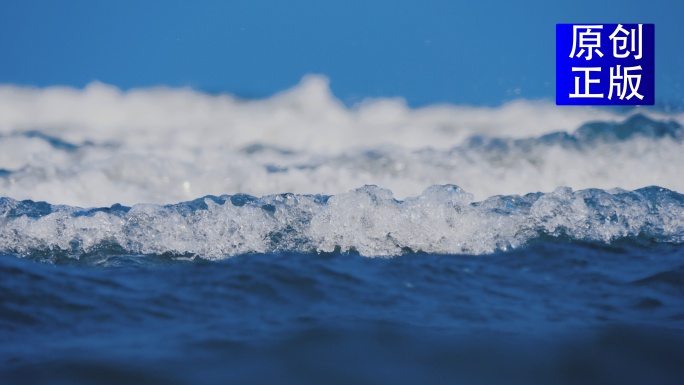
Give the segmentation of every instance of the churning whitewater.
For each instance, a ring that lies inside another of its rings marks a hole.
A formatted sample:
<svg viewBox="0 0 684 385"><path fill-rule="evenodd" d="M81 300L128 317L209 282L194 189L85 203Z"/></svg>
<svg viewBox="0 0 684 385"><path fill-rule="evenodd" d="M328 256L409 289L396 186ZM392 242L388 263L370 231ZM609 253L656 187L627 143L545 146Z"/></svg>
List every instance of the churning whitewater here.
<svg viewBox="0 0 684 385"><path fill-rule="evenodd" d="M543 236L562 237L576 241L608 243L620 239L634 239L676 244L684 243L684 195L655 186L634 191L593 189L574 192L568 188L560 188L551 193L520 196L496 196L481 202L472 202L472 195L453 185L431 186L422 195L401 201L394 200L390 191L373 186L365 186L349 193L332 196L282 194L257 198L244 194L205 197L188 202L164 206L145 204L128 207L117 205L108 208L86 209L2 198L0 202L0 252L24 255L44 260L68 256L78 257L96 253L190 255L213 259L251 253L299 252L305 253L354 251L366 256L391 256L420 252L435 254L480 254L517 248Z"/></svg>
<svg viewBox="0 0 684 385"><path fill-rule="evenodd" d="M109 253L191 255L215 260L246 253L354 251L366 256L394 256L408 253L481 254L518 248L546 236L589 242L610 242L622 239L638 239L677 244L684 241L684 197L675 191L683 191L684 138L683 115L649 111L621 115L605 110L586 108L558 108L543 102L516 102L496 108L441 106L410 109L399 99L370 100L348 109L332 96L325 78L310 76L293 89L263 100L245 101L227 95L211 96L192 91L161 88L123 92L99 83L83 89L0 87L0 197L0 252L47 259Z"/></svg>
<svg viewBox="0 0 684 385"><path fill-rule="evenodd" d="M103 207L118 204L129 206L141 203L172 204L208 195L343 194L369 184L389 189L397 199L420 195L428 186L454 184L473 194L476 200L484 200L492 196L550 192L563 185L576 190L592 188L633 190L653 185L684 192L684 179L679 176L684 159L684 114L642 110L627 112L578 107L557 107L548 102L516 101L494 108L441 105L413 109L399 99L368 100L348 108L333 96L324 77L309 76L294 88L266 99L244 101L228 95L208 95L186 89L157 88L122 91L96 82L81 90L61 87L39 89L0 85L0 196L84 207Z"/></svg>
<svg viewBox="0 0 684 385"><path fill-rule="evenodd" d="M650 109L623 111L588 108L559 108L547 102L518 101L492 108L447 105L411 108L399 99L369 100L348 108L333 97L324 78L312 76L290 90L263 100L241 100L228 95L208 95L190 90L160 88L123 91L95 82L84 89L0 86L0 341L0 377L16 384L91 383L214 384L217 378L229 383L452 383L455 378L467 383L622 384L679 384L682 377L684 214L684 115Z"/></svg>

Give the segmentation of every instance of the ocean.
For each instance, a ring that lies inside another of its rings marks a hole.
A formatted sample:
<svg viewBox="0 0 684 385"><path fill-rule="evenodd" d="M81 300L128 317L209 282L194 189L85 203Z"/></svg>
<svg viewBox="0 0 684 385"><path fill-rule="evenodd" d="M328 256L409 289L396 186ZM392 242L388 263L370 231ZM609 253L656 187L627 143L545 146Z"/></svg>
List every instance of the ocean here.
<svg viewBox="0 0 684 385"><path fill-rule="evenodd" d="M401 99L369 99L349 108L331 94L326 77L308 76L297 86L265 99L250 100L163 87L124 91L96 82L84 88L0 86L0 382L4 384L416 384L680 384L684 375L684 194L684 113L662 108L615 109L556 106L547 101L513 101L494 108L442 104L412 109Z"/></svg>

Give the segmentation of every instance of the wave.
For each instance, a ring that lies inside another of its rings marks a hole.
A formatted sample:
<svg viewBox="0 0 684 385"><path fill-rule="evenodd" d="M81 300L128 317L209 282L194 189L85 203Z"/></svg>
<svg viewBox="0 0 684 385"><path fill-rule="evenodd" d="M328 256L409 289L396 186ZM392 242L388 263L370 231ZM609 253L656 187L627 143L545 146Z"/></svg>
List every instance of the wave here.
<svg viewBox="0 0 684 385"><path fill-rule="evenodd" d="M637 114L604 109L557 107L547 102L517 101L494 108L441 105L412 109L399 99L369 100L349 108L334 98L324 77L309 76L292 89L266 99L247 101L228 95L207 95L187 89L156 88L125 91L94 82L83 90L60 87L40 89L0 85L0 196L53 202L86 207L144 203L168 204L206 195L243 193L258 196L282 193L338 195L370 183L390 189L398 199L417 195L430 185L457 184L482 200L494 195L524 194L533 191L551 191L560 185L577 189L618 187L630 190L653 185L684 192L684 180L680 177L684 156L684 115L645 110Z"/></svg>
<svg viewBox="0 0 684 385"><path fill-rule="evenodd" d="M482 107L447 105L437 105L410 109L402 98L367 99L347 109L330 91L328 78L310 75L303 78L299 85L268 98L256 100L242 100L231 95L210 95L188 89L174 89L162 87L124 91L95 81L83 89L64 87L33 88L7 85L0 86L0 133L4 134L37 129L73 143L94 142L112 142L140 146L163 144L199 148L216 147L238 149L255 143L320 153L341 152L358 146L369 147L387 144L413 149L428 147L447 149L459 144L473 134L519 138L537 136L559 131L570 131L589 121L621 121L629 114L613 110L565 106L557 107L552 102L517 100L498 107ZM671 118L684 123L684 113L666 113L645 109L643 113L654 119Z"/></svg>
<svg viewBox="0 0 684 385"><path fill-rule="evenodd" d="M626 239L677 244L684 242L684 195L659 187L650 187L633 191L592 189L573 191L569 188L560 188L550 193L535 193L522 196L497 196L473 203L473 196L455 185L429 187L419 196L401 200L394 199L390 191L374 186L366 186L347 193L333 196L281 194L257 198L246 194L211 196L172 205L139 204L132 207L117 205L106 208L89 209L5 198L0 199L0 251L37 258L79 257L88 254L167 254L217 259L249 253L298 252L310 253L331 252L352 252L367 256L394 256L407 253L480 254L519 248L539 238L558 237L575 241L608 243Z"/></svg>

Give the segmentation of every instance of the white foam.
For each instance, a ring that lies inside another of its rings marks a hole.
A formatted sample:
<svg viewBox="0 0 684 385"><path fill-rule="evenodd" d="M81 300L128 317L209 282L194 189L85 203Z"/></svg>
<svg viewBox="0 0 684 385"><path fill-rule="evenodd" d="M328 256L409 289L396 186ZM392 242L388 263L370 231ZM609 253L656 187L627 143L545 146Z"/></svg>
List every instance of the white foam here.
<svg viewBox="0 0 684 385"><path fill-rule="evenodd" d="M217 147L224 148L238 148L255 143L266 144L320 153L339 152L359 146L372 147L383 144L393 144L412 149L427 147L446 149L459 144L465 138L473 134L485 134L491 136L520 137L537 136L548 132L573 130L583 123L594 120L622 120L625 116L605 110L581 107L558 107L549 102L514 101L495 108L441 105L415 109L408 108L402 99L385 99L367 100L350 109L344 107L330 92L327 79L320 76L306 76L298 86L264 100L244 101L228 95L207 95L188 89L153 88L122 91L95 81L82 90L63 87L52 87L41 89L11 86L0 86L0 133L34 129L77 143L89 140L101 142L107 141L142 147L150 145L179 144L195 148Z"/></svg>
<svg viewBox="0 0 684 385"><path fill-rule="evenodd" d="M287 194L257 198L240 196L200 199L184 204L165 206L142 204L132 207L129 211L119 208L89 212L73 207L60 206L47 208L43 205L7 200L0 201L0 251L25 255L57 253L78 257L86 253L97 253L99 248L116 246L125 253L142 254L191 254L210 259L220 259L240 254L288 251L307 252L357 251L364 256L395 256L407 251L450 254L457 253L481 254L521 247L541 236L562 236L581 241L610 242L617 239L642 237L663 242L684 243L684 200L680 194L657 188L634 192L593 190L573 191L568 188L560 188L551 193L538 195L494 197L477 204L471 204L473 196L456 186L431 186L421 195L401 202L394 200L391 192L374 186L367 186L328 198Z"/></svg>
<svg viewBox="0 0 684 385"><path fill-rule="evenodd" d="M633 189L653 184L684 192L684 179L680 177L684 160L683 142L669 138L636 138L614 143L601 143L580 150L557 145L536 147L494 157L460 145L473 134L509 138L532 137L555 131L571 132L588 121L623 121L626 116L609 110L578 107L559 107L544 101L515 101L496 108L441 105L412 109L399 99L368 100L348 109L331 95L326 78L309 75L295 88L262 100L244 101L228 95L208 95L188 89L153 88L124 91L97 82L82 90L64 87L34 88L0 85L0 168L13 172L0 180L0 196L82 206L106 206L115 203L171 203L208 195L246 193L258 196L285 192L339 194L369 183L391 189L398 198L417 195L428 185L454 183L474 193L476 200L499 194L521 194L533 191L550 191L559 186ZM21 135L31 129L77 146L68 148L50 145L44 137ZM648 110L644 113L655 119L672 119L684 124L684 115L667 115ZM261 145L244 151L245 146Z"/></svg>

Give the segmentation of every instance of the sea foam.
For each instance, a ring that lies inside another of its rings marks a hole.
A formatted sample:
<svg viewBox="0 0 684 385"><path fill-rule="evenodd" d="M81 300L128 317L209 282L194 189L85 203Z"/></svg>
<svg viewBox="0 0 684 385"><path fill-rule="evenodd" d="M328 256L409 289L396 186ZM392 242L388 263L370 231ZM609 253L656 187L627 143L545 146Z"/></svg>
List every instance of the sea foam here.
<svg viewBox="0 0 684 385"><path fill-rule="evenodd" d="M538 193L521 196L496 196L480 202L473 202L473 196L453 184L429 187L419 196L396 201L390 191L374 186L367 186L336 196L280 194L258 198L244 194L206 197L173 205L140 204L130 207L116 205L108 208L88 209L0 198L0 252L39 258L79 257L86 254L166 254L217 259L250 253L299 252L309 253L330 252L356 252L366 256L391 256L420 252L442 254L480 254L517 248L543 237L560 237L572 241L607 243L623 239L678 244L684 242L684 195L658 187L644 188L636 191L592 189L577 191L562 187L548 194Z"/></svg>
<svg viewBox="0 0 684 385"><path fill-rule="evenodd" d="M333 96L324 77L307 76L294 88L261 100L242 100L230 95L209 95L188 89L153 88L124 91L96 82L82 89L51 87L42 89L0 85L0 196L38 200L84 207L147 203L166 204L191 200L199 196L243 193L258 196L285 193L338 195L370 183L391 190L397 199L419 195L428 185L457 184L482 200L494 195L523 194L566 186L577 189L618 187L631 190L652 185L684 192L684 179L680 177L684 156L682 126L684 115L645 110L637 114L604 109L556 106L547 101L514 101L498 107L476 107L445 105L410 108L400 99L374 99L347 108Z"/></svg>

